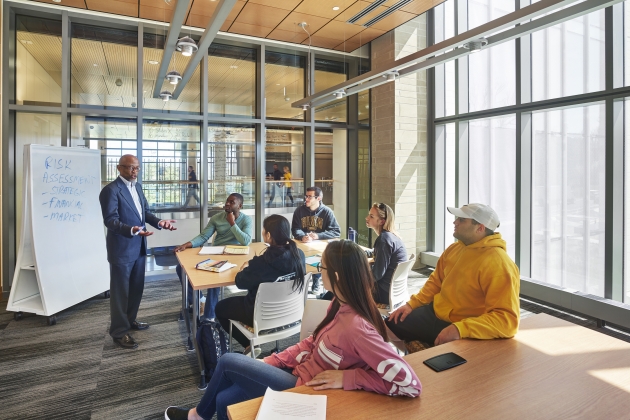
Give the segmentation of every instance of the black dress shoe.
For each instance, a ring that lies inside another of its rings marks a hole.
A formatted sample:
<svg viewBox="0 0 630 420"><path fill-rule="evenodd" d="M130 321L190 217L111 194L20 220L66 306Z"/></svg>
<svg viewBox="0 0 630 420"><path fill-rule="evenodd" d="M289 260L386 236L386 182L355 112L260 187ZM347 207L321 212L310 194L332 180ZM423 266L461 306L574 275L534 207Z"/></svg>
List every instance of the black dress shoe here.
<svg viewBox="0 0 630 420"><path fill-rule="evenodd" d="M124 337L120 338L113 338L113 341L122 347L126 349L130 349L137 348L138 346L137 342L128 334L127 333Z"/></svg>
<svg viewBox="0 0 630 420"><path fill-rule="evenodd" d="M149 328L149 324L144 322L136 321L135 321L131 323L131 328L137 330L145 330Z"/></svg>

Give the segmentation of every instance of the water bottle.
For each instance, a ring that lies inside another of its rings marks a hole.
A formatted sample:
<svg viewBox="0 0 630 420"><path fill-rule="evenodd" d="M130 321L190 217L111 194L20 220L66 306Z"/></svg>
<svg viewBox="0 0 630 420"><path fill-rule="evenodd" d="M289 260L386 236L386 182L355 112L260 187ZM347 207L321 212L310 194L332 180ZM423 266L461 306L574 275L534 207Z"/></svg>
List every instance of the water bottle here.
<svg viewBox="0 0 630 420"><path fill-rule="evenodd" d="M351 226L350 228L349 226L348 231L347 239L351 241L356 242L356 232Z"/></svg>

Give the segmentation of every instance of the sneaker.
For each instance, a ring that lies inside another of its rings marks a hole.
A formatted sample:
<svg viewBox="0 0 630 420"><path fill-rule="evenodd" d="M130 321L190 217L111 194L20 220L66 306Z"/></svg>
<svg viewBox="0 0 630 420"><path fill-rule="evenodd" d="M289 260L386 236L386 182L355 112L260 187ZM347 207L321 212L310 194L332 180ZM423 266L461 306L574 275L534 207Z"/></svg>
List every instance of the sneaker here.
<svg viewBox="0 0 630 420"><path fill-rule="evenodd" d="M248 357L251 357L251 350L250 346L247 346L243 352L244 355ZM254 355L256 359L261 353L261 348L257 346L255 346L254 349Z"/></svg>
<svg viewBox="0 0 630 420"><path fill-rule="evenodd" d="M166 409L164 416L166 420L187 420L188 418L189 409L185 409L178 407L171 406Z"/></svg>

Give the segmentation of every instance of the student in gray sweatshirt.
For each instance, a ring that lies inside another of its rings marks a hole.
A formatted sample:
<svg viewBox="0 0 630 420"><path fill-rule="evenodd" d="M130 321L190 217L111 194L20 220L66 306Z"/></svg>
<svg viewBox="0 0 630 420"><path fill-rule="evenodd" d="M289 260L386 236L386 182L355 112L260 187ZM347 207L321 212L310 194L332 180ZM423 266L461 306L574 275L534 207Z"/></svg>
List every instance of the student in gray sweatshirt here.
<svg viewBox="0 0 630 420"><path fill-rule="evenodd" d="M291 226L292 234L295 239L304 242L309 242L320 239L331 239L340 237L340 228L333 211L322 203L323 195L321 188L313 186L306 189L304 206L299 206L294 212ZM321 275L313 275L312 293L317 294L321 293L320 286Z"/></svg>

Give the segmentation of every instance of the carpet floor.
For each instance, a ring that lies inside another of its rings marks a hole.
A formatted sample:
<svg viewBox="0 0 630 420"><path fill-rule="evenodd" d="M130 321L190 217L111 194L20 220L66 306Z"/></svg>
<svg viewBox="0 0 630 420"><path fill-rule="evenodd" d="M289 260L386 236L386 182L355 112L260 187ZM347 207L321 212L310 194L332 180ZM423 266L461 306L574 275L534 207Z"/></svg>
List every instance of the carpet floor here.
<svg viewBox="0 0 630 420"><path fill-rule="evenodd" d="M27 314L19 321L14 321L12 312L6 312L6 301L0 304L0 419L162 419L165 408L170 405L192 407L199 402L203 392L197 390L198 374L197 362L193 352L187 352L185 346L186 338L185 323L178 321L181 302L181 288L177 278L168 280L147 281L138 319L151 324L148 330L131 332L140 345L136 350L124 350L114 344L108 334L109 322L109 299L93 298L57 314L57 325L47 326L46 318ZM597 330L593 322L564 312L522 301L521 318L540 312L545 312ZM409 281L410 292L417 292L431 271L412 272ZM284 349L298 340L298 334L280 342ZM628 335L597 329L605 333L630 341ZM263 356L269 354L275 343L262 346ZM238 293L237 289L229 287L225 290L226 297ZM243 350L235 342L234 351Z"/></svg>

